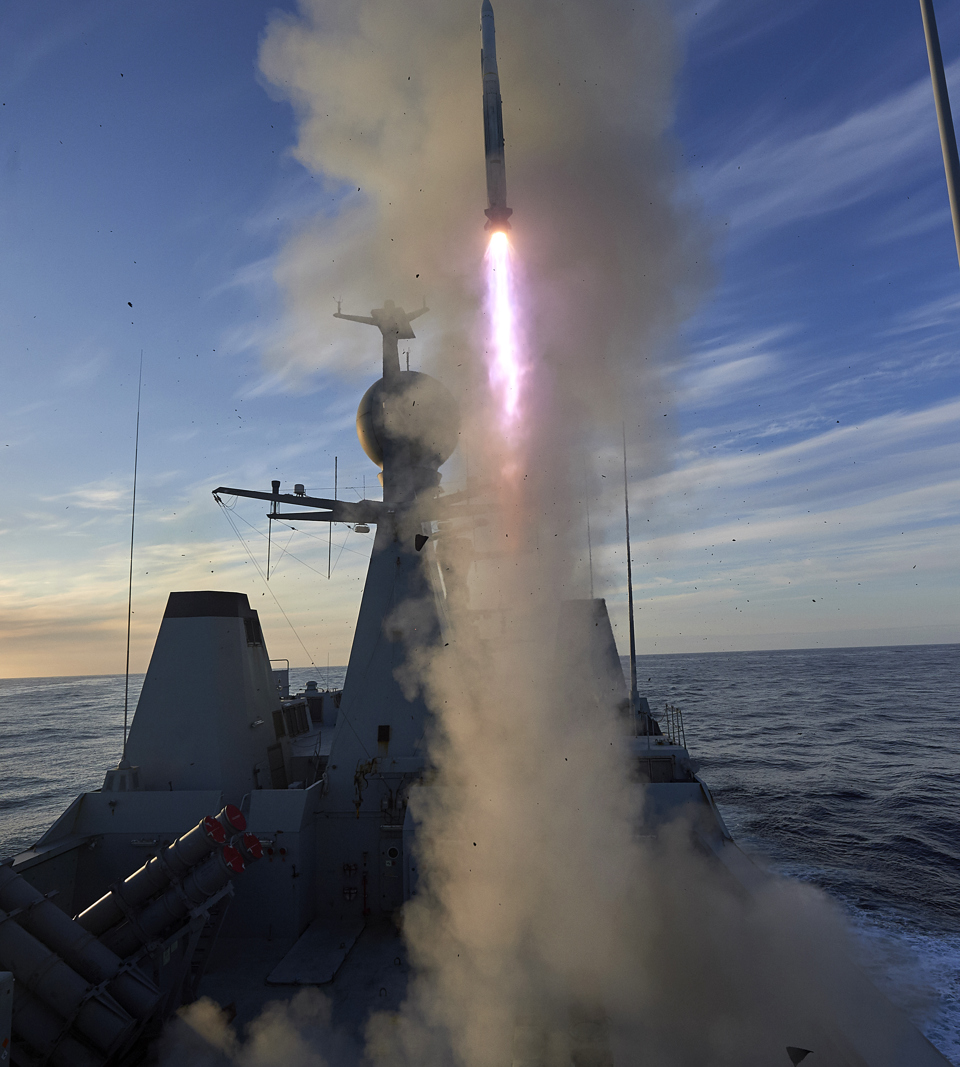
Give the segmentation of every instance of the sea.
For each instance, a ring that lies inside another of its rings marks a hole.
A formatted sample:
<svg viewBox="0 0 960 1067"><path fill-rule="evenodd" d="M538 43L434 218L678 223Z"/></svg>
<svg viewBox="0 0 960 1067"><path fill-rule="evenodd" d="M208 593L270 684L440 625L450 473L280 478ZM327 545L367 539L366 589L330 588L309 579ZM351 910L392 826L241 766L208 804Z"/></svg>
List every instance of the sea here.
<svg viewBox="0 0 960 1067"><path fill-rule="evenodd" d="M960 645L919 646L638 656L639 687L656 715L667 703L681 707L687 745L739 845L769 869L817 885L845 911L863 965L890 999L902 1008L955 1067L960 1067ZM105 769L117 761L122 745L124 682L123 676L0 680L0 861L31 845L79 792L100 787ZM291 670L291 684L298 688L311 678L323 688L342 685L344 668ZM129 708L134 710L143 676L130 677Z"/></svg>

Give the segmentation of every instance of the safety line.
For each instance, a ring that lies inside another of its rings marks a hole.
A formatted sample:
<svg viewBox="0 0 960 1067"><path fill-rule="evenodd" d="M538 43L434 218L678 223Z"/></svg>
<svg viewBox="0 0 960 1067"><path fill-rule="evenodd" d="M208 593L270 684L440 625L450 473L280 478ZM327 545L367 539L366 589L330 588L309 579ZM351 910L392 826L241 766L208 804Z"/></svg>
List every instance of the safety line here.
<svg viewBox="0 0 960 1067"><path fill-rule="evenodd" d="M318 670L320 669L316 664L314 659L300 637L296 629L286 613L266 579L260 566L251 550L237 528L227 508L223 508L225 517L244 548L264 584L266 589L270 594L300 645L303 649L313 667Z"/></svg>

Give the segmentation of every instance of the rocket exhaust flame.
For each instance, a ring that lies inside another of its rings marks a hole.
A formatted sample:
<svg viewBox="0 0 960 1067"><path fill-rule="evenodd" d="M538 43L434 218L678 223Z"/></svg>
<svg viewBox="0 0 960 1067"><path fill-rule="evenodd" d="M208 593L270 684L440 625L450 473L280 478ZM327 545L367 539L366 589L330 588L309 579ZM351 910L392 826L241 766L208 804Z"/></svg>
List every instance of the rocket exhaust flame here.
<svg viewBox="0 0 960 1067"><path fill-rule="evenodd" d="M512 249L507 234L501 230L492 234L485 257L488 313L490 321L489 379L498 406L502 428L508 432L517 426L520 412L523 371L517 327L516 302Z"/></svg>

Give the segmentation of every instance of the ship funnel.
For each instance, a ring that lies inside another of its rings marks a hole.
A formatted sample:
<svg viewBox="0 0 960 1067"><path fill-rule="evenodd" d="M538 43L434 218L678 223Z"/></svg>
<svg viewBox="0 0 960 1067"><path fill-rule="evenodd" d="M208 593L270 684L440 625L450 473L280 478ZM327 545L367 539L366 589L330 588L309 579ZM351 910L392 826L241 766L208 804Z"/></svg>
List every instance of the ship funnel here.
<svg viewBox="0 0 960 1067"><path fill-rule="evenodd" d="M229 796L242 796L258 788L257 773L268 764L267 748L275 739L263 728L279 705L259 618L243 593L219 591L171 592L128 736L126 755L131 765L137 767L139 787L145 791L215 790Z"/></svg>

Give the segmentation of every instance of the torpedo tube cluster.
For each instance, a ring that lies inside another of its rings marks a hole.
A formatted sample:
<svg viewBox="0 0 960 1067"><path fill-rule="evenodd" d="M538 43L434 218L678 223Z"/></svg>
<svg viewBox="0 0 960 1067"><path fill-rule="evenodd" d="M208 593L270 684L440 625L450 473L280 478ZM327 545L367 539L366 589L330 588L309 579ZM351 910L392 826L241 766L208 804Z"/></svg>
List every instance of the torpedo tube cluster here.
<svg viewBox="0 0 960 1067"><path fill-rule="evenodd" d="M12 971L15 981L12 1015L14 1064L50 1063L56 1067L106 1067L128 1052L161 1014L160 1009L169 992L158 979L155 958L169 938L196 920L202 928L210 922L210 907L232 891L231 879L263 855L260 841L246 830L245 818L235 805L228 805L215 817L207 816L73 919L8 865L0 868L0 970ZM190 958L184 955L182 972L189 968Z"/></svg>

